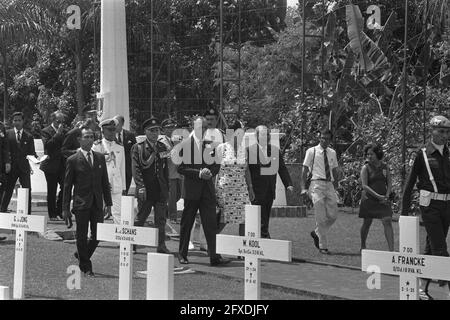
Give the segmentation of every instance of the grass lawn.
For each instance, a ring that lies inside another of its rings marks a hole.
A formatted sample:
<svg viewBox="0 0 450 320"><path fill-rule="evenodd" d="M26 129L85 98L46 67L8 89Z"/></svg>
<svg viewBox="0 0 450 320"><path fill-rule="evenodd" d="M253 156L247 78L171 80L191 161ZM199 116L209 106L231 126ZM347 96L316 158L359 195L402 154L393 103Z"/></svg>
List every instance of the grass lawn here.
<svg viewBox="0 0 450 320"><path fill-rule="evenodd" d="M362 222L357 213L358 209L355 208L353 215L351 209L347 208L340 208L337 220L330 230L328 238L329 248L331 255L326 255L320 254L313 243L310 233L315 227L315 219L311 210L306 218L271 218L269 228L272 239L288 240L292 241L293 247L293 252L292 256L296 258L357 267L361 267L360 246L360 229ZM367 241L367 249L382 250L388 250L387 244L385 239L383 226L380 220L374 220L369 233ZM398 243L399 231L397 222L393 222L395 247L396 252L398 249ZM425 246L425 242L426 232L424 227L420 227L420 239L422 253ZM236 226L230 225L225 228L223 233L237 234L238 230ZM450 248L450 242L447 238L447 242Z"/></svg>
<svg viewBox="0 0 450 320"><path fill-rule="evenodd" d="M78 263L73 257L75 246L71 244L44 240L33 235L28 237L26 288L26 299L52 299L99 300L111 299L116 300L118 296L118 263L119 249L103 243L97 250L93 258L93 268L98 277L88 278L81 276L81 290L68 290L66 283L68 278L67 267ZM242 280L199 273L175 275L174 296L176 300L221 300L225 299L236 300L244 300L244 284ZM14 241L0 242L0 285L11 287L12 296L13 281ZM261 296L262 300L314 300L315 298L305 295L300 295L295 292L262 286ZM138 300L145 299L146 279L135 277L133 281L133 298ZM146 266L146 255L134 255L134 271L144 270Z"/></svg>

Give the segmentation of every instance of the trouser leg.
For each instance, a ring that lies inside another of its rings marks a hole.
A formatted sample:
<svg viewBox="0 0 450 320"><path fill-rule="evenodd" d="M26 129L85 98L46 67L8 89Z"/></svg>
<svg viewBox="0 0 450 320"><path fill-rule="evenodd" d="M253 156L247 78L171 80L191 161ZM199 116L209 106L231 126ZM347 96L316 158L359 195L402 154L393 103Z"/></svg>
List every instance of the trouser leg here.
<svg viewBox="0 0 450 320"><path fill-rule="evenodd" d="M7 173L6 180L5 189L1 203L1 212L5 212L9 209L8 208L15 186L16 182L19 177L19 174L18 169L12 169L8 175Z"/></svg>
<svg viewBox="0 0 450 320"><path fill-rule="evenodd" d="M167 206L166 202L156 202L154 206L154 210L155 226L158 230L158 248L165 248L165 239L166 235L165 232L166 220Z"/></svg>
<svg viewBox="0 0 450 320"><path fill-rule="evenodd" d="M210 257L210 260L213 261L219 257L216 253L216 244L217 226L216 207L216 203L214 199L209 197L207 198L202 198L200 202L200 208L199 208L201 220L206 240L208 248L208 252Z"/></svg>
<svg viewBox="0 0 450 320"><path fill-rule="evenodd" d="M76 222L76 243L79 260L79 267L82 272L86 272L90 270L90 257L88 248L88 244L87 235L89 226L90 214L89 210L84 210L80 211L74 211Z"/></svg>
<svg viewBox="0 0 450 320"><path fill-rule="evenodd" d="M194 223L195 217L200 204L200 200L187 200L185 199L184 203L184 207L180 223L180 234L179 253L183 258L187 258L188 252L189 241L192 227Z"/></svg>
<svg viewBox="0 0 450 320"><path fill-rule="evenodd" d="M55 218L57 217L56 206L56 197L58 181L58 174L56 173L45 173L45 176L47 184L47 200L48 214L49 218Z"/></svg>

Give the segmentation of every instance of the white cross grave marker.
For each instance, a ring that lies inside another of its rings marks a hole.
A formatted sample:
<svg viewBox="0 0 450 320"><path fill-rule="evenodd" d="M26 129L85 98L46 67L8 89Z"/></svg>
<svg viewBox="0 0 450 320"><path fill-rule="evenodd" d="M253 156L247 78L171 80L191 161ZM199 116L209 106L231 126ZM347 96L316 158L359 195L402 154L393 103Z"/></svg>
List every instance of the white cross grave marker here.
<svg viewBox="0 0 450 320"><path fill-rule="evenodd" d="M450 258L441 256L423 255L419 255L419 218L411 216L400 216L399 220L400 238L400 252L396 252L369 250L362 250L362 271L372 270L371 266L376 266L381 273L400 276L400 300L418 300L419 278L426 278L444 280L450 281Z"/></svg>
<svg viewBox="0 0 450 320"><path fill-rule="evenodd" d="M121 225L108 224L102 223L97 224L97 240L120 243L119 287L119 300L130 300L132 291L132 274L133 268L132 249L132 245L157 246L158 233L158 229L145 227L134 227L134 197L130 196L123 196L121 204Z"/></svg>
<svg viewBox="0 0 450 320"><path fill-rule="evenodd" d="M15 264L14 269L14 280L13 299L24 299L25 276L27 243L27 232L35 232L44 233L46 228L47 221L47 217L44 216L28 215L29 196L29 192L27 188L18 188L17 205L17 214L4 213L0 213L0 229L16 230Z"/></svg>
<svg viewBox="0 0 450 320"><path fill-rule="evenodd" d="M261 206L245 205L245 237L218 234L216 237L216 248L217 253L239 256L245 256L245 300L260 300L260 259L264 259L291 262L291 241L276 240L260 238L261 229Z"/></svg>
<svg viewBox="0 0 450 320"><path fill-rule="evenodd" d="M0 286L0 300L7 300L11 299L8 297L10 297L9 292L9 287L4 286Z"/></svg>

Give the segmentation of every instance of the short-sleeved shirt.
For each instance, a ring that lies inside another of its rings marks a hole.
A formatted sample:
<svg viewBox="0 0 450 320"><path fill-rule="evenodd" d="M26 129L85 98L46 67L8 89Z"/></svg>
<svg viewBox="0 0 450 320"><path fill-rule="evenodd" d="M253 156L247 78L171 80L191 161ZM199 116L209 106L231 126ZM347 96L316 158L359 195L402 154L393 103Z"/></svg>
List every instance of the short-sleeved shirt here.
<svg viewBox="0 0 450 320"><path fill-rule="evenodd" d="M325 167L324 156L324 150L320 144L316 146L309 148L306 152L305 158L304 159L303 166L306 166L311 172L311 168L313 168L312 175L312 180L321 179L326 179ZM332 169L338 167L338 164L336 152L331 148L326 148L328 162L330 170L331 177L331 181L335 181L334 180ZM313 158L314 160L314 167L313 164ZM315 149L315 155L313 154Z"/></svg>

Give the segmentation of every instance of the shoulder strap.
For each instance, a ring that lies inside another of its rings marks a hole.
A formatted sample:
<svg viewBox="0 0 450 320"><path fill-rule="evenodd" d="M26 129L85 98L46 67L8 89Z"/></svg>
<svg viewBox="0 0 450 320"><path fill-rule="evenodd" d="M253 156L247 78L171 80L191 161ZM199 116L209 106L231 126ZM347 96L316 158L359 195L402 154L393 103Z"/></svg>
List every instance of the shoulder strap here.
<svg viewBox="0 0 450 320"><path fill-rule="evenodd" d="M428 158L426 154L426 148L423 148L422 151L424 159L425 164L429 175L429 178L433 186L434 192L437 193L438 193L437 185L436 185L433 174L432 173L429 164Z"/></svg>

